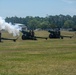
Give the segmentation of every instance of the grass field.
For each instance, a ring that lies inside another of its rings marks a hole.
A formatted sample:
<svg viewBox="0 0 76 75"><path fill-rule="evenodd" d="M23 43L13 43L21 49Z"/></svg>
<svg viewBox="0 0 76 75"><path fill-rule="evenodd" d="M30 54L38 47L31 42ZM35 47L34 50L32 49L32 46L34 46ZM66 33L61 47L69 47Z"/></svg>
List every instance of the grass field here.
<svg viewBox="0 0 76 75"><path fill-rule="evenodd" d="M2 44L1 42L0 45L0 75L76 75L76 37L74 36L74 37L70 39L71 38L57 39L47 39L49 40L41 39L36 40L38 41L30 40L24 40L26 41L21 40L21 36L17 41L18 42L8 41L3 40ZM38 36L48 36L48 32L44 31L40 31L35 33ZM74 35L74 33L75 32L68 33L70 32L62 32L62 34L65 34ZM12 36L6 33L2 33L4 34L2 36L6 37L10 37Z"/></svg>

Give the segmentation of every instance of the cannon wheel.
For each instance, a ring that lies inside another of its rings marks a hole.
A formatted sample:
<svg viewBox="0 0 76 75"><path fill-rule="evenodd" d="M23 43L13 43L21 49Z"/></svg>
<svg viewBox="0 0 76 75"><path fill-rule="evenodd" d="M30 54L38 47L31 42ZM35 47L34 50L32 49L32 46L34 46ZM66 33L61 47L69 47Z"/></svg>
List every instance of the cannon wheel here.
<svg viewBox="0 0 76 75"><path fill-rule="evenodd" d="M25 40L25 35L22 35L22 40Z"/></svg>
<svg viewBox="0 0 76 75"><path fill-rule="evenodd" d="M51 38L51 34L49 34L49 38Z"/></svg>

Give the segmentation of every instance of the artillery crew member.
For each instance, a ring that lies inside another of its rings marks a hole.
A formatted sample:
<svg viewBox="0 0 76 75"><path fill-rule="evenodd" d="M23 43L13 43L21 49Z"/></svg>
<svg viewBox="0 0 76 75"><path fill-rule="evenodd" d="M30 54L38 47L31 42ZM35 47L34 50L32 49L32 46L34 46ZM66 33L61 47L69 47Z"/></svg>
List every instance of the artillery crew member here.
<svg viewBox="0 0 76 75"><path fill-rule="evenodd" d="M1 30L0 32L0 43L1 41Z"/></svg>
<svg viewBox="0 0 76 75"><path fill-rule="evenodd" d="M34 33L35 34L33 30L31 32L32 37L34 37Z"/></svg>

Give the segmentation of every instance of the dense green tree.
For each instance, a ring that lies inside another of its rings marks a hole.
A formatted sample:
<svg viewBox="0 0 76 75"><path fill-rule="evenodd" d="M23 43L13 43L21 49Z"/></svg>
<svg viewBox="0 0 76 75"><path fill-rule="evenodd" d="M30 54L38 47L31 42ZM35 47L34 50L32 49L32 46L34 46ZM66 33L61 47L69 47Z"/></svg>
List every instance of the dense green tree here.
<svg viewBox="0 0 76 75"><path fill-rule="evenodd" d="M37 20L33 19L29 21L28 24L28 28L34 30L38 27L38 23L39 24Z"/></svg>
<svg viewBox="0 0 76 75"><path fill-rule="evenodd" d="M41 23L40 26L41 29L48 29L49 27L49 23L45 21Z"/></svg>
<svg viewBox="0 0 76 75"><path fill-rule="evenodd" d="M64 22L64 26L62 27L67 28L72 28L74 23L72 20L67 20Z"/></svg>
<svg viewBox="0 0 76 75"><path fill-rule="evenodd" d="M57 28L64 28L62 27L67 28L74 28L76 25L76 15L73 16L73 17L69 15L65 15L67 16L61 14L59 15L54 15L56 16L49 15L45 17L41 17L37 16L35 17L29 16L23 17L25 18L14 16L16 17L7 17L6 16L5 21L9 23L10 21L12 24L16 23L20 23L25 25L29 28L27 29L34 29L39 28L44 29L55 28L59 27Z"/></svg>

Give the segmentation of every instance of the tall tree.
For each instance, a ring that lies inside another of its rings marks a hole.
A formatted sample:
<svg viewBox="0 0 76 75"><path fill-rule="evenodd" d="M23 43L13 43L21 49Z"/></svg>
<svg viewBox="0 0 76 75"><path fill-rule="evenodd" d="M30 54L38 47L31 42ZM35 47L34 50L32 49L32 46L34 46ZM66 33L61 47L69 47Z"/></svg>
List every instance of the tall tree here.
<svg viewBox="0 0 76 75"><path fill-rule="evenodd" d="M64 26L62 27L67 28L72 28L74 24L75 23L71 20L67 20L64 22Z"/></svg>

